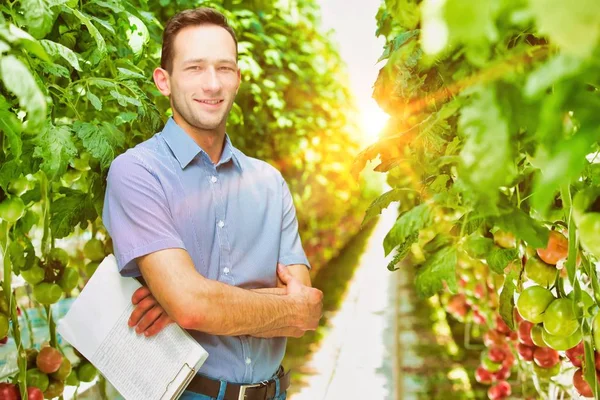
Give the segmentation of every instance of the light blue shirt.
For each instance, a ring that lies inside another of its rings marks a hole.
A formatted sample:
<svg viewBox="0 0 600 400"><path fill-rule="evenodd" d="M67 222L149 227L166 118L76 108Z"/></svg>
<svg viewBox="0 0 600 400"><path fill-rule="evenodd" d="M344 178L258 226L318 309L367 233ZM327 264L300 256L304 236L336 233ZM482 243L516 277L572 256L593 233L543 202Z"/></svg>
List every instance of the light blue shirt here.
<svg viewBox="0 0 600 400"><path fill-rule="evenodd" d="M114 251L122 276L141 276L135 258L166 248L183 248L189 253L198 272L205 277L245 289L275 287L277 276L276 263L310 265L301 244L295 210L289 189L280 172L265 162L247 156L233 146L227 135L220 161L215 166L208 155L170 118L162 131L117 157L112 163L109 171L103 213L103 222L113 240ZM212 378L241 383L252 383L271 378L276 371L285 353L286 338L274 338L266 339L247 336L216 336L197 331L188 331L208 351L209 357L199 372Z"/></svg>

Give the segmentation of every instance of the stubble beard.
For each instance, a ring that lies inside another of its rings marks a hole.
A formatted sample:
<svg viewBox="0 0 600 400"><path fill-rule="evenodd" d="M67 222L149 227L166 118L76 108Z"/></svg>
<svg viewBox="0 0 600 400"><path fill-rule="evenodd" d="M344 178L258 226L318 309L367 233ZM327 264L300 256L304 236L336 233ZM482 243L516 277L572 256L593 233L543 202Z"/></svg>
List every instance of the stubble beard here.
<svg viewBox="0 0 600 400"><path fill-rule="evenodd" d="M185 109L184 107L180 107L180 103L176 97L173 97L173 108L188 125L199 130L208 131L216 131L227 119L230 111L232 107L232 102L230 103L225 111L221 117L217 122L211 123L202 120L199 112L195 113L190 109ZM182 112L182 110L190 111L188 112Z"/></svg>

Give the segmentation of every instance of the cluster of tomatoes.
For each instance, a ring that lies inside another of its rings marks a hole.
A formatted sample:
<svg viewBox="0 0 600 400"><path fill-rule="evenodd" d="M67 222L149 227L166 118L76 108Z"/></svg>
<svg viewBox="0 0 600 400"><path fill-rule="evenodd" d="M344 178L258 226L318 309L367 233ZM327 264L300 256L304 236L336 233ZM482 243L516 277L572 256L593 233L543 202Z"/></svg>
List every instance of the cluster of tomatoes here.
<svg viewBox="0 0 600 400"><path fill-rule="evenodd" d="M501 400L511 395L511 387L507 380L511 375L512 369L515 363L515 357L512 349L512 345L516 340L516 335L504 322L499 315L495 315L495 328L489 330L484 334L483 341L487 349L481 353L481 362L475 372L475 378L477 382L486 385L492 385L488 390L488 397L492 400Z"/></svg>
<svg viewBox="0 0 600 400"><path fill-rule="evenodd" d="M514 310L515 333L511 330L497 313L499 308L498 295L503 285L504 276L492 273L484 261L463 254L459 259L457 267L459 290L458 294L447 297L446 310L461 322L469 321L484 327L491 327L483 337L486 350L482 353L481 362L475 373L476 381L490 386L488 393L489 399L503 399L511 395L511 387L507 380L515 363L515 356L518 355L520 368L535 376L541 381L546 381L562 372L573 371L573 386L580 395L592 398L592 390L583 377L583 349L581 317L592 317L592 311L596 309L593 297L584 290L575 302L574 290L565 295L560 282L566 275L565 265L568 253L568 239L561 231L552 230L547 248L533 249L528 247L519 253L523 255L525 281ZM495 245L505 248L516 248L515 236L497 231L494 235ZM595 348L600 348L600 313L591 320ZM596 353L596 366L600 368L600 355ZM576 265L581 262L578 254Z"/></svg>
<svg viewBox="0 0 600 400"><path fill-rule="evenodd" d="M83 358L77 366L73 368L70 361L56 348L46 345L39 350L31 349L26 349L27 363L27 369L26 376L28 399L33 400L52 399L61 396L66 385L78 386L80 382L90 382L97 376L97 370L93 365ZM19 388L15 383L4 382L0 384L0 399L5 400L17 400L21 399Z"/></svg>

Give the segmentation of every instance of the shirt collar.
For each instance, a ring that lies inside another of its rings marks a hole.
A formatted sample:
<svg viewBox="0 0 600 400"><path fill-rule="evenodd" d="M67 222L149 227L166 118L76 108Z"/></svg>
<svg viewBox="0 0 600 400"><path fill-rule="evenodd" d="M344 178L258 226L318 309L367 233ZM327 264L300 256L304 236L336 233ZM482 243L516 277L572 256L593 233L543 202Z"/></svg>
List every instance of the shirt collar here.
<svg viewBox="0 0 600 400"><path fill-rule="evenodd" d="M162 135L166 142L178 161L183 170L200 152L208 158L207 153L176 123L172 117L170 117L162 131ZM242 172L242 166L234 148L228 135L226 133L224 146L218 166L231 160Z"/></svg>

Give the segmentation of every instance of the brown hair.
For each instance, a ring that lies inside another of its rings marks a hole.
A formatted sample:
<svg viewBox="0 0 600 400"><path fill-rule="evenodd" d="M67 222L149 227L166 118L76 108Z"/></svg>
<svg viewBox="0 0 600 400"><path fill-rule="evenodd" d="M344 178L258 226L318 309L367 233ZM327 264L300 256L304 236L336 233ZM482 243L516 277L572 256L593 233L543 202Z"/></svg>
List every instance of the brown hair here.
<svg viewBox="0 0 600 400"><path fill-rule="evenodd" d="M225 16L218 11L207 7L199 7L199 8L185 10L172 17L168 22L163 33L163 39L161 59L161 67L169 72L172 68L174 45L175 38L179 31L189 26L214 25L224 28L232 37L235 43L236 51L236 60L237 58L237 47L238 43L235 33L229 24Z"/></svg>

